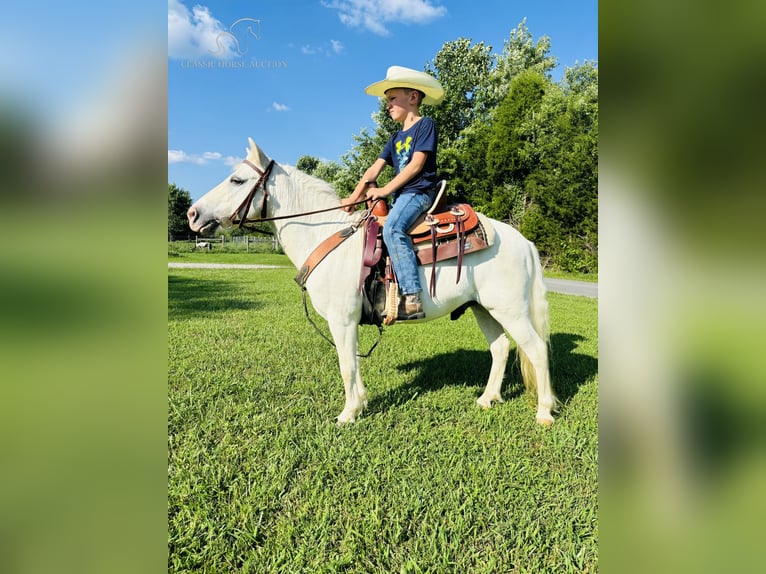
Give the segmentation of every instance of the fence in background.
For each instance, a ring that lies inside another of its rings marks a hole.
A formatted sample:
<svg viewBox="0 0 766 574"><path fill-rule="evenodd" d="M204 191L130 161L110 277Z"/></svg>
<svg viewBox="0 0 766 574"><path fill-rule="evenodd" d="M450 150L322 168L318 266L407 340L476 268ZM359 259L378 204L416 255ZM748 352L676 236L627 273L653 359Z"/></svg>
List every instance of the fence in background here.
<svg viewBox="0 0 766 574"><path fill-rule="evenodd" d="M281 249L275 237L241 236L229 236L221 235L217 237L201 237L195 235L193 239L188 237L175 239L169 237L170 243L182 249L205 250L236 251L249 252L253 250L263 251L264 246L275 252L281 252ZM184 249L184 245L189 246Z"/></svg>

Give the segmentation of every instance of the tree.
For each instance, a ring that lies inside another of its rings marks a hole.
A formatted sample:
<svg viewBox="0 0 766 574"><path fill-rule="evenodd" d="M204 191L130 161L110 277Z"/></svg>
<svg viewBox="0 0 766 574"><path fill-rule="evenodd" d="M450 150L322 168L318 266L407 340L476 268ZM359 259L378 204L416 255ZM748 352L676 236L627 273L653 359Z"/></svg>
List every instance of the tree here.
<svg viewBox="0 0 766 574"><path fill-rule="evenodd" d="M471 203L481 211L486 212L486 207L491 200L491 183L487 177L486 162L486 153L491 135L492 126L489 122L476 121L461 132L461 137L453 145L446 149L440 149L438 157L440 171L448 180L450 193L456 195L463 200Z"/></svg>
<svg viewBox="0 0 766 574"><path fill-rule="evenodd" d="M547 36L541 36L535 43L524 18L515 29L511 31L510 36L504 43L502 54L497 57L496 64L489 77L486 84L486 89L481 92L477 104L487 116L505 98L513 78L526 70L533 70L547 78L557 63L556 58L549 55L552 40Z"/></svg>
<svg viewBox="0 0 766 574"><path fill-rule="evenodd" d="M318 159L312 156L304 155L298 159L296 166L297 169L306 173L312 176L320 163Z"/></svg>
<svg viewBox="0 0 766 574"><path fill-rule="evenodd" d="M492 54L491 47L480 43L471 46L470 40L462 38L445 44L427 68L445 87L445 99L441 106L424 107L424 113L435 118L440 140L437 161L441 175L450 181L450 192L461 198L474 203L480 208L517 222L523 202L519 183L495 182L488 180L487 149L493 137L494 116L499 105L507 95L512 79L526 71L533 71L543 78L555 65L555 59L548 55L550 48L550 38L542 37L535 44L524 20L511 33L500 56ZM510 202L502 201L512 196L517 198ZM494 188L498 188L499 194L494 194Z"/></svg>
<svg viewBox="0 0 766 574"><path fill-rule="evenodd" d="M505 183L523 181L532 170L535 161L533 149L535 143L529 125L535 113L539 108L546 91L547 80L535 70L528 70L519 74L512 80L508 94L496 110L493 119L492 135L487 148L486 156L487 174L495 186L500 186Z"/></svg>
<svg viewBox="0 0 766 574"><path fill-rule="evenodd" d="M495 218L510 221L516 225L520 224L528 200L524 192L524 181L535 166L534 142L529 127L529 121L539 107L549 81L535 70L528 70L516 76L512 81L507 96L494 111L490 122L479 121L463 132L464 136L460 148L464 158L462 172L474 180L459 182L471 189L469 196L478 209Z"/></svg>
<svg viewBox="0 0 766 574"><path fill-rule="evenodd" d="M373 118L376 124L375 132L371 134L364 127L359 134L353 136L355 144L349 152L345 154L341 158L345 168L342 174L335 180L336 188L341 196L349 196L366 170L379 156L389 138L395 131L397 127L386 111L385 102L381 97L378 112ZM387 166L378 178L378 183L381 187L393 177L393 169Z"/></svg>
<svg viewBox="0 0 766 574"><path fill-rule="evenodd" d="M168 232L169 240L179 236L188 236L189 232L187 213L192 204L192 200L189 192L181 188L177 187L175 183L168 183Z"/></svg>
<svg viewBox="0 0 766 574"><path fill-rule="evenodd" d="M325 162L320 162L312 174L318 178L329 183L338 189L338 180L342 175L343 169L339 163L332 161Z"/></svg>
<svg viewBox="0 0 766 574"><path fill-rule="evenodd" d="M532 123L536 165L525 181L525 191L530 199L531 207L523 220L522 231L564 271L597 272L598 238L598 70L592 63L587 62L582 65L567 69L560 85L553 86L548 90Z"/></svg>
<svg viewBox="0 0 766 574"><path fill-rule="evenodd" d="M424 105L421 109L421 114L433 118L438 130L440 147L448 147L459 138L462 131L474 122L477 116L476 102L478 96L485 88L493 63L490 46L485 46L483 42L472 45L470 39L460 38L456 40L445 43L432 61L427 64L425 71L438 79L445 91L444 101L437 106Z"/></svg>

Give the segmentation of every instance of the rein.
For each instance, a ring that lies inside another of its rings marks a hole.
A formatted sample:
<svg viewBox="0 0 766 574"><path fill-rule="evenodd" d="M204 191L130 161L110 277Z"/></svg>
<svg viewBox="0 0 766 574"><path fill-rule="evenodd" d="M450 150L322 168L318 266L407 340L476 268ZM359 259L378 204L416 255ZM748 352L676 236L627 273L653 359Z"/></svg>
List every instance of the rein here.
<svg viewBox="0 0 766 574"><path fill-rule="evenodd" d="M229 217L223 219L220 223L223 228L230 228L236 225L240 228L249 224L296 218L340 209L344 209L350 206L356 206L364 203L368 200L364 199L350 204L336 206L328 208L287 215L271 217L266 217L267 203L269 195L266 186L267 181L270 175L275 161L271 160L265 170L261 170L253 163L246 159L241 163L244 163L253 169L260 176L243 201ZM248 219L246 215L257 191L262 185L263 189L263 199L261 203L260 216L258 219ZM244 214L240 215L244 210Z"/></svg>
<svg viewBox="0 0 766 574"><path fill-rule="evenodd" d="M302 297L305 315L310 324L321 337L333 347L337 349L334 342L326 335L321 331L319 327L311 317L309 313L306 293L307 295L307 290L304 286L302 289ZM377 325L379 332L377 339L372 345L370 349L364 354L357 353L357 357L362 358L369 358L382 339L383 333L383 328L381 325Z"/></svg>

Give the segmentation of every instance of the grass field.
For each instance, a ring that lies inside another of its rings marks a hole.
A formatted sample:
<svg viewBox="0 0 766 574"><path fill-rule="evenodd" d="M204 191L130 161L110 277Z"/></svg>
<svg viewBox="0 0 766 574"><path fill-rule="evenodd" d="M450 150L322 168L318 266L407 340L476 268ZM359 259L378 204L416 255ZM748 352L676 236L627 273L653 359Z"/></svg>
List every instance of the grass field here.
<svg viewBox="0 0 766 574"><path fill-rule="evenodd" d="M219 244L215 245L211 251L202 250L194 248L194 243L184 242L168 243L168 261L185 262L249 263L293 265L285 255L273 252L267 245L261 244L254 246L250 245L250 252L246 252L244 244L227 244L223 250ZM598 282L598 273L587 274L563 272L552 270L545 270L545 277L574 280L593 282Z"/></svg>
<svg viewBox="0 0 766 574"><path fill-rule="evenodd" d="M295 572L412 573L597 572L597 302L587 298L549 294L552 323L551 353L553 386L566 405L553 428L535 426L535 409L523 392L517 365L509 365L503 391L506 402L486 412L474 404L486 382L490 360L486 344L470 312L457 321L441 320L419 326L395 326L386 330L382 343L361 365L371 404L356 424L337 428L333 419L343 408L344 395L334 350L316 334L305 319L292 268L253 270L170 269L168 295L169 342L168 569L172 572ZM375 327L361 327L361 345L365 351L378 335Z"/></svg>

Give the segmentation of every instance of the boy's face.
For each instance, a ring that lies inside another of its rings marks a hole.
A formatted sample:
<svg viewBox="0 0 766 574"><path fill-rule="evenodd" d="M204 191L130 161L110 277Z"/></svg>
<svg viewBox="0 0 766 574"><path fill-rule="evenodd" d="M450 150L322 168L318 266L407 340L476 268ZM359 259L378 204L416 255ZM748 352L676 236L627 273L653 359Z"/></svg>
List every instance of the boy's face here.
<svg viewBox="0 0 766 574"><path fill-rule="evenodd" d="M387 109L392 119L396 122L403 123L410 111L417 111L417 95L415 91L402 88L392 88L385 92L387 104Z"/></svg>

